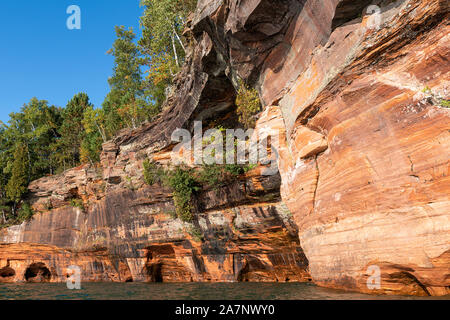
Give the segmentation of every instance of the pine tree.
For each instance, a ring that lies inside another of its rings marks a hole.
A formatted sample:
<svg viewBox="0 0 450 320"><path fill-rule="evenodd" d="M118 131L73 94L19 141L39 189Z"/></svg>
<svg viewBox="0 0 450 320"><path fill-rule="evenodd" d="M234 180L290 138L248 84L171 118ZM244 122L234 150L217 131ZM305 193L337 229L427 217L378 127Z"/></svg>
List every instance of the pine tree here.
<svg viewBox="0 0 450 320"><path fill-rule="evenodd" d="M28 179L28 170L29 166L28 153L28 148L26 144L22 142L17 145L14 154L14 161L12 167L12 173L10 178L6 187L6 194L9 199L14 203L14 207L13 211L15 211L16 205L20 202L22 198L26 193L29 180Z"/></svg>
<svg viewBox="0 0 450 320"><path fill-rule="evenodd" d="M72 98L68 103L62 114L63 116L63 121L59 131L61 137L57 144L59 148L60 152L58 160L61 166L65 169L76 166L80 163L80 152L81 146L86 134L83 122L84 118L84 114L86 110L93 107L89 100L88 94L83 93L79 93Z"/></svg>

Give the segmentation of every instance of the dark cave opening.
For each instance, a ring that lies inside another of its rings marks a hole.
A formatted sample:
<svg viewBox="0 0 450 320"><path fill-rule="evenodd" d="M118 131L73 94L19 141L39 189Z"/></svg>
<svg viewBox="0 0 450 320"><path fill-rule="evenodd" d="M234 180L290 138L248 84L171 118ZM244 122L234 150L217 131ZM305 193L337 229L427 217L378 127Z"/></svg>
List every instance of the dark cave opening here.
<svg viewBox="0 0 450 320"><path fill-rule="evenodd" d="M51 273L44 263L40 262L38 263L34 263L32 264L26 269L25 274L25 280L29 282L44 282L49 281L51 277Z"/></svg>
<svg viewBox="0 0 450 320"><path fill-rule="evenodd" d="M7 278L15 276L16 273L15 270L8 266L4 267L5 268L0 269L0 277L3 278Z"/></svg>
<svg viewBox="0 0 450 320"><path fill-rule="evenodd" d="M147 267L147 273L150 279L150 282L162 283L163 282L162 269L162 264L160 263L154 263Z"/></svg>

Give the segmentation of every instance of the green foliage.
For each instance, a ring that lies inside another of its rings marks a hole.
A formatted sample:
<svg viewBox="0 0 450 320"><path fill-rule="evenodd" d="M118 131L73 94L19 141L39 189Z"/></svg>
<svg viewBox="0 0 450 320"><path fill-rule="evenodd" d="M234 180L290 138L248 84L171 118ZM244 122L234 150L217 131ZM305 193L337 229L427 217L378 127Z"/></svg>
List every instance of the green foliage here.
<svg viewBox="0 0 450 320"><path fill-rule="evenodd" d="M4 157L8 158L5 169L10 174L11 166L14 159L13 155L16 145L26 142L28 151L27 154L29 162L28 175L29 182L46 174L52 174L56 170L58 165L56 160L54 144L60 137L58 131L62 121L61 109L53 106L49 106L46 101L33 98L29 103L24 105L18 113L11 113L9 122L3 133L3 137L5 141Z"/></svg>
<svg viewBox="0 0 450 320"><path fill-rule="evenodd" d="M422 88L422 92L426 94L428 101L434 105L437 105L444 108L450 108L450 100L443 99L438 96L439 95L434 94L430 87L426 86L423 90Z"/></svg>
<svg viewBox="0 0 450 320"><path fill-rule="evenodd" d="M92 104L89 101L89 97L84 93L79 93L72 98L68 103L66 107L62 112L63 121L58 131L61 137L54 145L60 150L57 154L58 165L63 168L63 170L76 166L80 164L81 156L80 154L83 143L86 137L86 131L83 124L84 114L89 108L93 108Z"/></svg>
<svg viewBox="0 0 450 320"><path fill-rule="evenodd" d="M75 208L78 208L82 210L83 211L85 211L85 207L83 202L82 199L72 198L74 199L71 199L70 205Z"/></svg>
<svg viewBox="0 0 450 320"><path fill-rule="evenodd" d="M431 89L427 86L423 88L422 91L424 93L430 93L431 91Z"/></svg>
<svg viewBox="0 0 450 320"><path fill-rule="evenodd" d="M258 93L256 89L251 89L245 85L244 81L240 81L236 99L237 112L239 116L239 121L243 124L245 128L254 128L256 121L255 116L261 109L261 104Z"/></svg>
<svg viewBox="0 0 450 320"><path fill-rule="evenodd" d="M31 219L34 213L31 207L27 202L23 203L20 209L19 209L16 221L16 223L21 223L25 221L27 221Z"/></svg>
<svg viewBox="0 0 450 320"><path fill-rule="evenodd" d="M141 70L144 60L141 56L139 48L135 41L136 36L132 28L126 30L124 26L116 27L116 32L117 38L108 53L114 56L114 64L113 75L108 80L111 90L107 96L103 105L105 113L106 127L108 133L112 136L119 130L126 127L136 128L140 123L149 118L153 106L148 99L146 92Z"/></svg>
<svg viewBox="0 0 450 320"><path fill-rule="evenodd" d="M247 166L237 165L239 164L229 164L225 165L225 170L229 173L234 176L238 176L247 172Z"/></svg>
<svg viewBox="0 0 450 320"><path fill-rule="evenodd" d="M11 213L6 214L6 211L3 211L2 217L0 220L0 228L8 227L12 225L15 225L23 223L25 221L29 221L33 217L34 213L31 206L26 202L23 202L21 206L17 211L15 215ZM0 211L7 209L6 207L4 208L0 207Z"/></svg>
<svg viewBox="0 0 450 320"><path fill-rule="evenodd" d="M102 144L106 142L108 138L106 130L105 113L103 109L96 109L91 105L84 110L82 123L84 130L84 138L81 144L80 155L80 159L82 163L86 163L90 162L92 164L100 160L99 154L100 155Z"/></svg>
<svg viewBox="0 0 450 320"><path fill-rule="evenodd" d="M148 159L144 161L144 180L149 185L153 185L157 183L166 186L172 190L176 210L175 215L185 222L192 222L194 219L194 211L193 198L196 193L206 187L216 189L229 183L235 180L241 175L251 169L251 166L237 165L219 165L215 164L209 165L203 165L200 170L179 166L172 170L165 170L156 163L150 162Z"/></svg>
<svg viewBox="0 0 450 320"><path fill-rule="evenodd" d="M164 169L160 166L153 162L151 162L147 159L143 162L144 170L144 181L149 185L159 184L163 184L166 173Z"/></svg>
<svg viewBox="0 0 450 320"><path fill-rule="evenodd" d="M194 175L194 170L189 168L181 167L166 171L160 166L155 163L151 162L148 159L144 161L144 179L147 184L152 185L156 183L163 185L171 189L173 193L173 197L175 205L176 213L175 211L177 217L186 222L191 222L194 218L193 197L196 192L200 190L200 186Z"/></svg>
<svg viewBox="0 0 450 320"><path fill-rule="evenodd" d="M442 99L440 102L441 106L446 108L450 108L450 100L448 100Z"/></svg>
<svg viewBox="0 0 450 320"><path fill-rule="evenodd" d="M215 164L210 165L203 165L199 173L198 178L199 183L206 185L215 189L230 183L237 179L240 175L244 174L254 167L250 165L228 164L224 165Z"/></svg>
<svg viewBox="0 0 450 320"><path fill-rule="evenodd" d="M191 226L187 231L192 237L195 241L200 242L204 240L204 236L202 231L200 228L193 226Z"/></svg>
<svg viewBox="0 0 450 320"><path fill-rule="evenodd" d="M169 172L167 179L168 186L173 190L173 195L177 216L183 221L188 222L192 222L194 218L193 195L200 190L200 187L194 176L194 172L193 169L186 168L182 167L178 167Z"/></svg>
<svg viewBox="0 0 450 320"><path fill-rule="evenodd" d="M28 181L28 176L29 166L28 149L27 145L23 143L19 143L16 148L14 155L14 161L12 167L11 178L10 178L6 187L6 194L9 199L15 203L19 202L27 191Z"/></svg>
<svg viewBox="0 0 450 320"><path fill-rule="evenodd" d="M205 163L199 173L199 180L201 183L213 188L216 189L225 184L227 180L227 176L223 166L215 164L207 165Z"/></svg>
<svg viewBox="0 0 450 320"><path fill-rule="evenodd" d="M182 35L184 25L190 12L196 8L197 0L142 0L141 4L145 9L140 21L143 32L143 36L138 42L142 52L145 56L145 63L148 68L149 91L155 102L157 108L160 108L165 98L165 88L171 84L174 76L179 70L184 61L188 44Z"/></svg>

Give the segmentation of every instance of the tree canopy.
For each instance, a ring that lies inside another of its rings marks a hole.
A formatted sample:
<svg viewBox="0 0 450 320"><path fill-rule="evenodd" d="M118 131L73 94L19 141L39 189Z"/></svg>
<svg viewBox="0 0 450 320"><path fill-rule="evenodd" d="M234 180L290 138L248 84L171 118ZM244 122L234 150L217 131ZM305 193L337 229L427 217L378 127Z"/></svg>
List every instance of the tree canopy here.
<svg viewBox="0 0 450 320"><path fill-rule="evenodd" d="M16 113L11 113L7 124L0 122L0 226L17 223L32 216L31 206L26 202L28 185L31 181L47 175L52 175L85 163L93 164L99 161L102 144L116 135L118 131L124 128L135 128L145 121L151 119L159 113L166 96L167 87L172 84L172 80L184 62L188 43L181 35L189 13L196 7L196 0L141 0L141 6L145 9L140 21L143 36L138 39L133 29L120 26L115 27L116 39L108 53L114 57L114 64L111 76L108 80L110 90L101 106L94 107L86 93L75 94L63 108L49 105L47 101L33 98Z"/></svg>

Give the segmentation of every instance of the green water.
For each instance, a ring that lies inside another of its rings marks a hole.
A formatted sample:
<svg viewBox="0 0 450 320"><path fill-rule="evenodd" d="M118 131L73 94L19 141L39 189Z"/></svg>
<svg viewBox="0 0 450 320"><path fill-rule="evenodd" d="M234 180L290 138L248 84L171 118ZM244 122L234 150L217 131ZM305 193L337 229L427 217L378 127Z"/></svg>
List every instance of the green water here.
<svg viewBox="0 0 450 320"><path fill-rule="evenodd" d="M306 283L176 283L172 284L162 283L147 284L143 283L83 283L81 290L68 290L65 284L25 284L0 284L0 300L31 300L62 300L66 299L85 300L177 300L181 299L192 300L247 300L251 299L260 300L299 300L318 299L322 300L359 299L423 299L423 298L399 296L375 296L322 288ZM438 298L441 299L450 299L450 296ZM424 298L428 300L437 298Z"/></svg>

